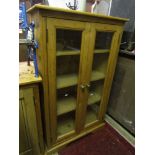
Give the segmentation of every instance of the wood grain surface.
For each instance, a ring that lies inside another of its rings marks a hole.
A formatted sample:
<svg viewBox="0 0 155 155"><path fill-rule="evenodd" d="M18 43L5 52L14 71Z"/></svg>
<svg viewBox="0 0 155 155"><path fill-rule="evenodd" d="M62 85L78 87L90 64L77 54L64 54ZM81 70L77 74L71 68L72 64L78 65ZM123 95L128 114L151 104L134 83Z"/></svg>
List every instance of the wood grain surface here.
<svg viewBox="0 0 155 155"><path fill-rule="evenodd" d="M42 79L39 75L39 77L35 77L34 73L34 69L33 62L30 63L30 66L27 65L27 62L20 62L19 65L19 84L20 86L23 85L37 83L42 81Z"/></svg>

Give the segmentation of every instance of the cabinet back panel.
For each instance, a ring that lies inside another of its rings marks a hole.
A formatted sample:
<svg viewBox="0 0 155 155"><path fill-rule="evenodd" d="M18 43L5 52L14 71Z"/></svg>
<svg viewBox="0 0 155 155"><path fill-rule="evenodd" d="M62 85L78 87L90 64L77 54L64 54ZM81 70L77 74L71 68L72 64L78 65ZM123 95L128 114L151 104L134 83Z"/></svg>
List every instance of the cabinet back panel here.
<svg viewBox="0 0 155 155"><path fill-rule="evenodd" d="M106 53L102 54L95 54L94 57L93 63L92 70L95 70L103 73L103 71L105 75L106 72L108 63L109 53Z"/></svg>
<svg viewBox="0 0 155 155"><path fill-rule="evenodd" d="M62 50L72 50L77 51L75 50L80 50L81 46L81 43L82 31L62 29L56 29L56 49L57 51Z"/></svg>
<svg viewBox="0 0 155 155"><path fill-rule="evenodd" d="M69 74L73 73L78 74L79 70L79 65L80 57L78 56L64 56L62 57L58 57L57 60L57 66L56 71L57 69L57 75L65 74Z"/></svg>

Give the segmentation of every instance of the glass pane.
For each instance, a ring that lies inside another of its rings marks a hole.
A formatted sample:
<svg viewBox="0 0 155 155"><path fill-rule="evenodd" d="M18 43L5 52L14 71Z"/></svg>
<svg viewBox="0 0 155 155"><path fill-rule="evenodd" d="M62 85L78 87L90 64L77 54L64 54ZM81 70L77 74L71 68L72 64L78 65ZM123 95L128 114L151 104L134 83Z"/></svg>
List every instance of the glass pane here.
<svg viewBox="0 0 155 155"><path fill-rule="evenodd" d="M57 29L56 34L56 45L57 55L70 54L79 54L81 46L81 43L82 31L75 30L71 30Z"/></svg>
<svg viewBox="0 0 155 155"><path fill-rule="evenodd" d="M57 131L57 135L60 136L65 134L69 132L74 130L75 128L75 120L74 122L75 118L75 112L71 112L69 113L68 113L64 115L58 117L57 122L58 120Z"/></svg>
<svg viewBox="0 0 155 155"><path fill-rule="evenodd" d="M80 56L78 55L73 55L75 56L69 55L65 56L57 57L57 67L56 65L57 69L57 87L58 89L67 87L75 85L77 85L78 76L79 68Z"/></svg>
<svg viewBox="0 0 155 155"><path fill-rule="evenodd" d="M93 122L97 120L98 116L98 114L100 103L103 90L103 88L104 80L100 80L92 82L90 84L89 92L88 103L87 107L86 120L86 125Z"/></svg>
<svg viewBox="0 0 155 155"><path fill-rule="evenodd" d="M104 79L106 75L107 68L109 55L110 51L113 34L112 32L97 32L96 34L96 38L94 50L94 55L92 67L91 80L89 86L89 95L87 107L86 118L86 126L89 124L94 122L98 120L99 109L100 105L101 99L103 92Z"/></svg>
<svg viewBox="0 0 155 155"><path fill-rule="evenodd" d="M75 116L76 110L75 112L76 107L77 97L77 85L79 69L80 56L81 38L82 31L67 30L61 29L57 29L56 34L56 43L57 45L56 49L57 55L56 64L57 84L57 136L61 136L71 131L75 131Z"/></svg>
<svg viewBox="0 0 155 155"><path fill-rule="evenodd" d="M57 91L57 115L59 116L75 110L76 104L77 90L77 86L73 86L73 87L66 88L58 90Z"/></svg>
<svg viewBox="0 0 155 155"><path fill-rule="evenodd" d="M95 45L95 49L110 49L111 45L112 38L113 36L113 32L97 32L96 35Z"/></svg>

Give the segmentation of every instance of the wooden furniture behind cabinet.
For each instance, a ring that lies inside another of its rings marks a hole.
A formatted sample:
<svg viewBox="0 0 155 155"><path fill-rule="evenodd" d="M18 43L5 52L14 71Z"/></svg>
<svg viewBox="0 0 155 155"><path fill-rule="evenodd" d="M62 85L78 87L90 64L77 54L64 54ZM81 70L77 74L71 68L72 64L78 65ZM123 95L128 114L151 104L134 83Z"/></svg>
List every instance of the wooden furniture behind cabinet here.
<svg viewBox="0 0 155 155"><path fill-rule="evenodd" d="M34 75L33 67L32 65L28 66L26 62L21 62L19 65L19 154L22 155L43 155L44 151L44 147L43 136L42 127L41 116L40 107L39 88L38 84L42 81L41 77L35 78Z"/></svg>
<svg viewBox="0 0 155 155"><path fill-rule="evenodd" d="M39 48L37 52L39 71L43 78L44 98L44 105L46 130L45 131L47 147L49 153L72 141L101 127L104 125L104 116L110 92L111 85L115 69L119 47L124 24L128 20L125 19L92 14L69 10L59 9L41 5L35 5L27 11L31 14L31 20L35 22L36 25L35 30L35 37L39 43Z"/></svg>

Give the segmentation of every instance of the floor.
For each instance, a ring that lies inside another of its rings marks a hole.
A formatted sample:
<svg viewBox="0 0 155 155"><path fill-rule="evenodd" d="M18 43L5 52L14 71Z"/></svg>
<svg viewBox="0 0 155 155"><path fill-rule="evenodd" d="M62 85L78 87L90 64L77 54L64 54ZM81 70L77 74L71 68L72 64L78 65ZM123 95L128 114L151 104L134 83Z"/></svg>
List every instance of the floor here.
<svg viewBox="0 0 155 155"><path fill-rule="evenodd" d="M65 148L59 152L59 155L134 155L135 153L135 149L121 136L107 123L106 123L104 127L95 132L88 135L72 143Z"/></svg>
<svg viewBox="0 0 155 155"><path fill-rule="evenodd" d="M107 114L105 116L105 121L113 128L126 140L133 146L135 146L135 139L134 135L130 134L132 133L130 132L126 129L120 124L116 121L110 116Z"/></svg>

